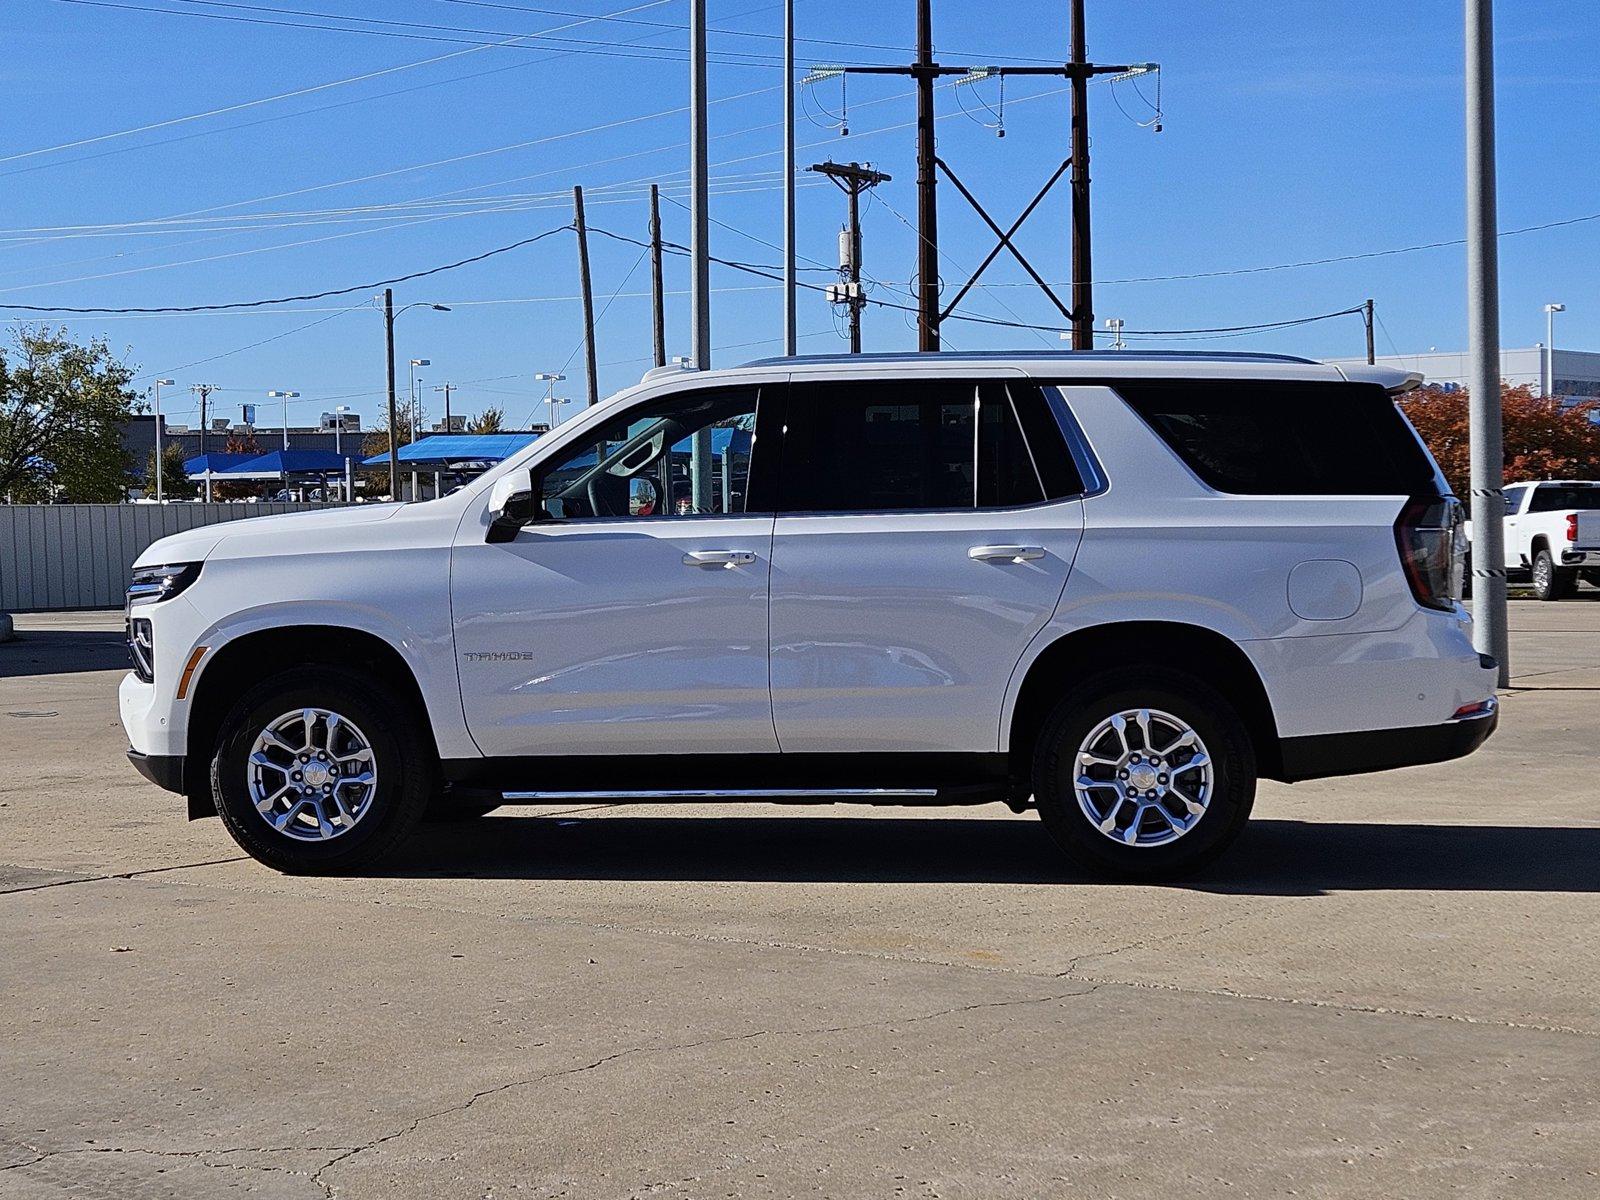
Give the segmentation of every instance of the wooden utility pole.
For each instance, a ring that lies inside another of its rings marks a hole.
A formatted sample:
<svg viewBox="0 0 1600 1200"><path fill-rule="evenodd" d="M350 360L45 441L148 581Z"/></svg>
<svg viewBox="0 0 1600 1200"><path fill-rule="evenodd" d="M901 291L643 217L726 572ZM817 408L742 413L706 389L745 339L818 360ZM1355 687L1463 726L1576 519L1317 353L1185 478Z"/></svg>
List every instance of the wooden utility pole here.
<svg viewBox="0 0 1600 1200"><path fill-rule="evenodd" d="M1375 364L1375 307L1373 298L1367 298L1362 307L1365 330L1367 364Z"/></svg>
<svg viewBox="0 0 1600 1200"><path fill-rule="evenodd" d="M598 391L592 287L582 188L574 185L574 224L577 236L580 264L580 281L582 298L587 379L587 392L588 404L592 406L598 403Z"/></svg>
<svg viewBox="0 0 1600 1200"><path fill-rule="evenodd" d="M663 257L658 185L652 184L650 190L650 220L653 334L654 365L660 367L666 364L666 353L664 313Z"/></svg>
<svg viewBox="0 0 1600 1200"><path fill-rule="evenodd" d="M918 327L920 351L937 351L940 347L939 265L937 220L934 86L940 72L932 57L931 0L918 0L917 25L917 60L912 73L917 86L918 256Z"/></svg>
<svg viewBox="0 0 1600 1200"><path fill-rule="evenodd" d="M397 404L395 350L395 318L392 288L385 288L383 295L386 338L387 376L387 410L389 455L389 492L391 501L399 501L398 446L399 429Z"/></svg>
<svg viewBox="0 0 1600 1200"><path fill-rule="evenodd" d="M1072 319L1072 346L1074 350L1093 350L1094 324L1092 289L1092 248L1090 204L1089 144L1087 87L1088 83L1084 0L1072 0L1070 24L1071 58L1071 102L1072 286L1071 297Z"/></svg>
<svg viewBox="0 0 1600 1200"><path fill-rule="evenodd" d="M830 161L807 168L833 180L847 195L847 226L841 238L840 271L843 283L829 288L829 301L846 305L849 313L850 353L861 353L861 312L867 304L860 283L862 248L859 214L859 195L880 183L889 181L893 177L858 163L840 164Z"/></svg>

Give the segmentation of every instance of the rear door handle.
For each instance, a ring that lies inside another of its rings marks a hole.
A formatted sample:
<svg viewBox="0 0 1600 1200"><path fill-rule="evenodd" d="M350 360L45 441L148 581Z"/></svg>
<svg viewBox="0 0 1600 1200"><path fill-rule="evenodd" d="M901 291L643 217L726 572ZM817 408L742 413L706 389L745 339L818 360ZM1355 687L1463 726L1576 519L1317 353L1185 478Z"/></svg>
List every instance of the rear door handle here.
<svg viewBox="0 0 1600 1200"><path fill-rule="evenodd" d="M720 566L727 568L755 563L756 557L755 552L728 550L701 550L688 552L682 557L684 565L698 567Z"/></svg>
<svg viewBox="0 0 1600 1200"><path fill-rule="evenodd" d="M1030 561L1043 558L1046 554L1044 547L1016 545L981 545L970 548L968 552L969 558L977 561L998 562L1008 561L1013 562Z"/></svg>

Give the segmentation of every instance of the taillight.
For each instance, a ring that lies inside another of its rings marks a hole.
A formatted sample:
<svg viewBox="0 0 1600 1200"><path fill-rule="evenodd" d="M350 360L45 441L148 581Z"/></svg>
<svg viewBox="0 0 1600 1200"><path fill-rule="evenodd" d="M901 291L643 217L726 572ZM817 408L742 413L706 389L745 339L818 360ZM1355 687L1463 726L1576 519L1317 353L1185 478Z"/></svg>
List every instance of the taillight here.
<svg viewBox="0 0 1600 1200"><path fill-rule="evenodd" d="M1576 543L1578 536L1578 518L1576 513L1569 513L1566 518L1566 540L1570 543Z"/></svg>
<svg viewBox="0 0 1600 1200"><path fill-rule="evenodd" d="M1461 505L1451 497L1418 497L1407 502L1395 524L1395 535L1401 561L1416 602L1426 607L1449 611L1462 594L1463 572L1466 547Z"/></svg>

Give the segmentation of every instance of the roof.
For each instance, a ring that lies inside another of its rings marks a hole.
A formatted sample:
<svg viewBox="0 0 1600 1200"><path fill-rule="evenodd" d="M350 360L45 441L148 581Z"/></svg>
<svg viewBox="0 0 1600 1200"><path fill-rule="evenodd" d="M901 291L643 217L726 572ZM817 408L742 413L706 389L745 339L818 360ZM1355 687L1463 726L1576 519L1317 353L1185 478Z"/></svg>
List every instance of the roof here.
<svg viewBox="0 0 1600 1200"><path fill-rule="evenodd" d="M1182 362L1315 365L1315 360L1291 355L1243 352L1152 350L1042 351L1025 350L1021 351L940 351L936 360L981 363L999 363L1021 361L1069 364L1088 362L1104 362L1129 365L1152 361L1166 363ZM885 353L809 355L764 358L746 363L746 367L793 366L798 367L838 364L873 364L927 362L931 355L921 352L889 352Z"/></svg>
<svg viewBox="0 0 1600 1200"><path fill-rule="evenodd" d="M249 453L235 453L213 452L191 457L184 461L185 474L191 478L203 478L208 473L219 474L232 467L259 456Z"/></svg>
<svg viewBox="0 0 1600 1200"><path fill-rule="evenodd" d="M244 460L222 468L219 473L226 476L264 478L286 475L315 473L343 474L346 462L356 457L322 450L282 449L255 456L242 456Z"/></svg>
<svg viewBox="0 0 1600 1200"><path fill-rule="evenodd" d="M464 462L498 462L516 453L534 442L540 435L536 433L499 433L501 434L433 435L399 447L397 457L400 462L412 465L445 465ZM388 451L366 458L361 465L376 466L389 462Z"/></svg>

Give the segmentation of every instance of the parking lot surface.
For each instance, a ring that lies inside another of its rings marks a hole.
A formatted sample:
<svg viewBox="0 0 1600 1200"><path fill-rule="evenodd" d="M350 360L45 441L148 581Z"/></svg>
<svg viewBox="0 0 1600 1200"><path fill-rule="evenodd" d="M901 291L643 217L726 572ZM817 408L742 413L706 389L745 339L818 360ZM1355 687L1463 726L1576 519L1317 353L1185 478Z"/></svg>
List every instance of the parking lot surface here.
<svg viewBox="0 0 1600 1200"><path fill-rule="evenodd" d="M185 823L182 799L148 786L126 763L114 692L125 664L117 613L18 616L18 639L0 652L0 1196L358 1197L1166 1197L1596 1197L1600 1183L1600 594L1556 604L1512 602L1514 678L1497 736L1468 760L1370 777L1262 787L1252 825L1227 859L1182 887L1111 886L1066 869L1035 818L1005 811L623 805L504 810L474 823L427 827L382 878L282 878L242 857L215 820Z"/></svg>

